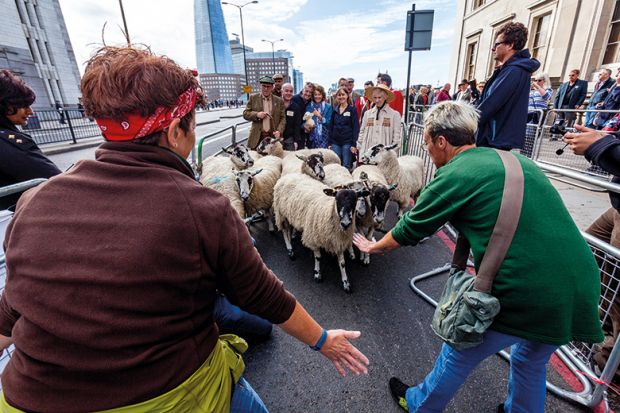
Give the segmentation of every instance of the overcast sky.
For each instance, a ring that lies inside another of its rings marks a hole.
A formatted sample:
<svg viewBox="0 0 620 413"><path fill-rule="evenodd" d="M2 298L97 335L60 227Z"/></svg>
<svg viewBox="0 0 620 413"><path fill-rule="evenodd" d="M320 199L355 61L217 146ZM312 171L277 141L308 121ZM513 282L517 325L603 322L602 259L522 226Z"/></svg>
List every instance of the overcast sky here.
<svg viewBox="0 0 620 413"><path fill-rule="evenodd" d="M342 76L355 78L359 88L365 80L374 80L378 71L388 71L393 78L395 87L404 88L406 82L408 54L404 49L406 11L411 8L411 2L400 0L259 0L259 4L252 4L243 8L246 44L256 51L271 51L271 46L260 39L285 39L275 47L290 50L294 56L294 66L304 72L304 81L313 81L328 86ZM196 68L193 9L193 0L124 0L125 13L132 42L147 44L155 53L168 55L184 67ZM94 50L102 45L102 30L105 23L104 39L108 46L124 42L121 32L122 20L117 0L59 0L80 69L83 73L85 62ZM435 9L435 17L431 51L413 52L412 83L429 83L435 85L447 81L451 55L456 11L456 0L416 1L416 9ZM235 37L230 33L241 33L238 8L223 5L229 39Z"/></svg>

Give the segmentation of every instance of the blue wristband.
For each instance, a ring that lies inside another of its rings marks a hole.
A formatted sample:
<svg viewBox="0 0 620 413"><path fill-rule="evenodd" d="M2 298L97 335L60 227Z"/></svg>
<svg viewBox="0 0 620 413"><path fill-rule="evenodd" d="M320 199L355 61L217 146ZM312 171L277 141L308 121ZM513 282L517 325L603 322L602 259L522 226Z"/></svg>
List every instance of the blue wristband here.
<svg viewBox="0 0 620 413"><path fill-rule="evenodd" d="M310 346L310 348L316 351L320 351L323 346L327 338L327 330L323 328L322 333L319 339L315 345L314 346Z"/></svg>

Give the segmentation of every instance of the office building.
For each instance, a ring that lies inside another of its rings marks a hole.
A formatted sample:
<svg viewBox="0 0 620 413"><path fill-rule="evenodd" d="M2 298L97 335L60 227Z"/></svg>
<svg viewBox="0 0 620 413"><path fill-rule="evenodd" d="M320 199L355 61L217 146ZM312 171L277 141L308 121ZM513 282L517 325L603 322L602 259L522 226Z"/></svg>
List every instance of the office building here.
<svg viewBox="0 0 620 413"><path fill-rule="evenodd" d="M292 82L294 89L294 93L299 93L302 89L304 84L303 77L303 72L297 69L293 69L293 82Z"/></svg>
<svg viewBox="0 0 620 413"><path fill-rule="evenodd" d="M219 74L217 73L205 74L200 73L199 78L200 82L208 102L222 99L223 100L234 100L239 99L242 94L242 89L241 76L238 74Z"/></svg>
<svg viewBox="0 0 620 413"><path fill-rule="evenodd" d="M75 57L58 0L33 1L29 0L2 1L2 13L0 13L0 68L9 70L21 77L35 91L37 98L33 106L35 108L52 108L55 102L59 102L66 106L77 105L80 94L80 75Z"/></svg>
<svg viewBox="0 0 620 413"><path fill-rule="evenodd" d="M263 76L272 76L277 73L284 75L284 82L291 82L293 75L293 66L292 61L293 57L290 52L283 50L279 50L274 53L268 52L260 52L246 53L246 58L248 69L249 84L252 86L253 90L258 90L259 86L258 80Z"/></svg>
<svg viewBox="0 0 620 413"><path fill-rule="evenodd" d="M614 70L620 66L620 0L579 1L565 0L542 0L523 2L507 0L458 0L453 58L450 71L450 80L456 85L462 78L482 80L489 78L494 71L494 62L491 49L500 26L508 22L521 22L529 29L529 36L527 46L533 56L541 62L540 72L548 72L554 87L567 80L568 73L573 69L580 69L582 78L589 81L592 90L600 68L608 68Z"/></svg>
<svg viewBox="0 0 620 413"><path fill-rule="evenodd" d="M243 49L245 49L246 56L253 52L253 48L246 46L242 45L237 35L234 39L229 41L230 46L232 55L233 67L233 72L242 76L242 82L246 81L245 80L245 76L244 61Z"/></svg>
<svg viewBox="0 0 620 413"><path fill-rule="evenodd" d="M197 67L199 73L215 73L230 74L234 73L231 50L229 43L224 17L220 0L194 0L195 39Z"/></svg>

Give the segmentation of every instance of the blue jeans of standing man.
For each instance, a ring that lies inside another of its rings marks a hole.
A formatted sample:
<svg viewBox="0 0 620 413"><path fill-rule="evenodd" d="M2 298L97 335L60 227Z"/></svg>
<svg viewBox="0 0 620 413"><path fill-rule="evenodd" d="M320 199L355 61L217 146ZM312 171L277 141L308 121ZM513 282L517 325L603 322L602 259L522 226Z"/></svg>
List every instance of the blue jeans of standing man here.
<svg viewBox="0 0 620 413"><path fill-rule="evenodd" d="M505 413L543 413L546 393L546 365L557 346L530 341L522 338L489 330L485 333L483 344L466 350L458 351L444 343L433 369L419 385L409 388L406 393L407 405L410 413L419 413L442 412L466 378L481 361L505 348L512 346L511 353L508 395L504 403Z"/></svg>
<svg viewBox="0 0 620 413"><path fill-rule="evenodd" d="M254 390L250 384L242 376L235 386L232 397L230 413L268 413L268 410L260 397Z"/></svg>
<svg viewBox="0 0 620 413"><path fill-rule="evenodd" d="M351 145L349 144L340 145L332 144L332 150L338 155L341 160L341 165L345 166L348 169L350 169L352 160Z"/></svg>

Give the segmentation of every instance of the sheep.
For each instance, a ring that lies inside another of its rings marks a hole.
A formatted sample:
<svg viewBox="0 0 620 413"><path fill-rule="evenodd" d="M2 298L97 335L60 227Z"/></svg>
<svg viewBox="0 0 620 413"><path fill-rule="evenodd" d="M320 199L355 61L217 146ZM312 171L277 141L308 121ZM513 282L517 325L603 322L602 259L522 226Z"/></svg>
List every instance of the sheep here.
<svg viewBox="0 0 620 413"><path fill-rule="evenodd" d="M282 164L282 160L274 156L266 156L257 160L255 164L256 170L235 171L236 180L241 198L244 201L247 214L264 213L267 220L270 233L274 233L275 229L272 217L272 211L274 187L281 174Z"/></svg>
<svg viewBox="0 0 620 413"><path fill-rule="evenodd" d="M308 130L312 130L316 125L313 119L313 113L311 112L305 112L302 119L303 119L304 123L303 124L307 131Z"/></svg>
<svg viewBox="0 0 620 413"><path fill-rule="evenodd" d="M307 156L303 155L297 155L296 152L292 152L282 160L282 175L293 173L303 173L315 179L322 181L325 176L323 165L323 157L321 153L317 154L312 154Z"/></svg>
<svg viewBox="0 0 620 413"><path fill-rule="evenodd" d="M361 165L353 171L352 175L354 179L364 181L371 194L367 197L369 206L367 213L364 217L358 218L356 228L361 233L369 240L373 240L375 230L382 227L391 191L397 187L397 184L388 185L383 175L376 165ZM364 265L369 265L370 261L370 254L361 252L359 257Z"/></svg>
<svg viewBox="0 0 620 413"><path fill-rule="evenodd" d="M291 242L291 229L302 231L302 244L313 251L315 264L314 269L314 279L319 283L322 279L320 266L321 254L321 249L337 256L339 264L343 289L347 292L351 292L351 286L346 273L344 254L352 245L352 236L354 232L354 219L353 212L358 196L365 196L369 193L366 189L358 192L347 188L334 189L304 174L298 173L291 173L280 178L274 189L274 207L276 226L282 231L289 257L294 260L294 254Z"/></svg>
<svg viewBox="0 0 620 413"><path fill-rule="evenodd" d="M234 165L230 159L225 157L210 157L205 160L200 180L203 186L210 188L219 192L226 196L230 201L233 207L239 214L243 220L245 217L245 208L235 181L235 176L233 173Z"/></svg>
<svg viewBox="0 0 620 413"><path fill-rule="evenodd" d="M222 147L222 149L225 153L229 154L229 158L233 163L236 169L241 170L248 168L253 166L254 160L250 153L248 147L244 144L239 143L231 147L226 148Z"/></svg>
<svg viewBox="0 0 620 413"><path fill-rule="evenodd" d="M265 137L257 147L257 154L261 156L267 155L271 155L283 158L292 153L308 156L308 155L321 153L324 158L324 164L340 164L341 160L335 152L329 149L321 149L317 148L313 149L303 149L296 151L287 151L283 149L282 143L283 139L281 138L275 139L277 138ZM254 155L253 151L251 151L252 156L257 159Z"/></svg>
<svg viewBox="0 0 620 413"><path fill-rule="evenodd" d="M362 159L364 163L376 165L388 182L394 183L398 185L396 189L390 192L390 199L398 203L399 207L398 218L402 217L404 211L409 205L410 198L417 197L417 195L424 185L425 174L423 160L416 156L407 156L397 157L396 151L392 150L398 146L396 144L388 146L381 144L370 147Z"/></svg>

